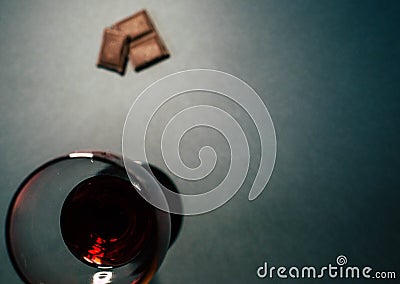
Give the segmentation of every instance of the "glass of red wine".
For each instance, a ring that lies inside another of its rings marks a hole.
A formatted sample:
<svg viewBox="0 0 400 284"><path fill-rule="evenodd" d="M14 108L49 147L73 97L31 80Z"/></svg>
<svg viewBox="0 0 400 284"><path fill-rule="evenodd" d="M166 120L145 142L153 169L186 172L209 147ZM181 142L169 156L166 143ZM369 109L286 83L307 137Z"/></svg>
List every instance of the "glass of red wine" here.
<svg viewBox="0 0 400 284"><path fill-rule="evenodd" d="M153 166L132 161L125 161L125 167L121 157L110 153L90 151L71 153L52 160L44 164L31 173L20 186L11 203L7 218L7 246L11 260L20 277L27 283L89 283L93 284L112 283L148 283L162 262L168 249L175 239L182 222L181 216L162 211L149 204L138 192L164 203L168 204L161 190L160 185L176 191L174 184L166 175ZM130 171L131 181L125 171Z"/></svg>

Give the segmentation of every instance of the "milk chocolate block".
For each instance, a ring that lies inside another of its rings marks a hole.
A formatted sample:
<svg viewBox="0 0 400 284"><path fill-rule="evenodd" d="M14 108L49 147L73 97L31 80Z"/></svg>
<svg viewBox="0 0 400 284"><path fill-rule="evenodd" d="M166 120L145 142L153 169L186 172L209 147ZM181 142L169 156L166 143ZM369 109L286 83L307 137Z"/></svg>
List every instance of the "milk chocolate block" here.
<svg viewBox="0 0 400 284"><path fill-rule="evenodd" d="M127 54L129 50L129 40L128 36L124 32L108 28L104 29L103 37L101 47L97 63L98 67L107 69L118 73L122 75L125 73L125 70L127 58Z"/></svg>
<svg viewBox="0 0 400 284"><path fill-rule="evenodd" d="M152 32L152 33L142 37L139 40L133 41L130 44L129 57L132 64L136 71L140 71L140 70L158 62L168 57L169 57L169 53L160 37L156 32Z"/></svg>
<svg viewBox="0 0 400 284"><path fill-rule="evenodd" d="M140 37L153 31L154 27L150 18L146 10L142 10L114 24L112 28L125 32L130 38L130 40L134 40Z"/></svg>

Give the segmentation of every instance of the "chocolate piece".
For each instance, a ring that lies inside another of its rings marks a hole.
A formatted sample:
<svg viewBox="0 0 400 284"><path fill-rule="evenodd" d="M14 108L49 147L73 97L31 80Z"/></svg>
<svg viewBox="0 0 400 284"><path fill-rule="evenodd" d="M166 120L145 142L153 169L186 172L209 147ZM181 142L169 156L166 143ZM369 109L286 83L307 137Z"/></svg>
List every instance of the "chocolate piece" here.
<svg viewBox="0 0 400 284"><path fill-rule="evenodd" d="M149 16L146 10L142 10L114 24L113 27L114 28L124 32L129 36L132 41L140 37L153 31L154 29L153 25Z"/></svg>
<svg viewBox="0 0 400 284"><path fill-rule="evenodd" d="M169 57L169 53L160 37L155 31L143 37L138 40L131 42L130 46L129 55L130 60L136 71L138 71L142 69L158 62L165 58Z"/></svg>
<svg viewBox="0 0 400 284"><path fill-rule="evenodd" d="M122 75L125 73L125 69L126 65L128 49L128 36L123 32L114 29L106 28L104 31L103 36L102 43L97 63L97 66L103 68L113 71L117 72Z"/></svg>

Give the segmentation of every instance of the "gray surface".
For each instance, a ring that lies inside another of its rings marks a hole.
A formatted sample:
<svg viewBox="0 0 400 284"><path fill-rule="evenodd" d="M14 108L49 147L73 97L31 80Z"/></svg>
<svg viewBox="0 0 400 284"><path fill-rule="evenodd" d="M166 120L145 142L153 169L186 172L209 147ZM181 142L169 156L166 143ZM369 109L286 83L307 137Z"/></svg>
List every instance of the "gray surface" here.
<svg viewBox="0 0 400 284"><path fill-rule="evenodd" d="M160 284L177 283L247 283L284 282L289 280L257 280L256 269L264 260L276 265L323 265L334 263L338 254L346 255L352 265L368 265L377 270L398 270L400 264L399 213L400 124L399 73L399 4L394 1L236 1L42 1L2 0L0 6L0 146L2 157L0 161L0 226L4 228L5 213L13 194L24 177L37 166L50 158L75 149L98 149L121 152L121 138L124 119L133 100L149 84L169 73L191 68L210 68L225 71L242 78L258 92L268 107L276 127L278 146L276 167L266 191L252 203L246 200L251 180L256 170L258 144L254 130L247 129L253 147L252 164L248 179L238 195L220 209L204 215L186 218L180 237L169 253L155 281ZM124 78L95 67L102 28L145 6L154 18L172 54L171 58L140 73L134 73L130 68ZM0 283L20 283L10 264L2 233L0 247ZM193 143L188 136L183 150L188 163L197 163L189 154L202 140ZM219 145L221 151L226 151L218 135L210 134L211 143ZM325 279L314 283L337 283L341 281ZM247 124L249 118L239 112L238 116ZM213 184L219 179L216 174L208 183ZM222 158L220 173L225 173ZM157 147L153 144L156 162Z"/></svg>

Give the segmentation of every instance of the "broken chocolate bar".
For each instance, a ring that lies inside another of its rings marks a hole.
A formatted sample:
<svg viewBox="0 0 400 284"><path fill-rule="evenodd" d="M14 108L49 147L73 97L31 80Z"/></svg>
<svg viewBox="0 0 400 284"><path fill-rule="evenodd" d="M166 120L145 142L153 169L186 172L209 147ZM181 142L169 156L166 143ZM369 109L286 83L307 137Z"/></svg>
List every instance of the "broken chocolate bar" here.
<svg viewBox="0 0 400 284"><path fill-rule="evenodd" d="M97 66L103 68L116 72L122 75L125 73L125 69L126 65L128 49L128 37L126 33L114 29L106 28L104 31L103 36L102 43L97 63Z"/></svg>
<svg viewBox="0 0 400 284"><path fill-rule="evenodd" d="M128 58L128 52L130 60L136 71L138 71L155 63L165 58L169 57L169 53L165 46L152 21L146 10L142 10L116 23L110 28L104 29L103 39L98 59L97 66L103 68L120 73L122 76L125 72L126 62Z"/></svg>
<svg viewBox="0 0 400 284"><path fill-rule="evenodd" d="M140 70L158 62L165 58L169 57L169 53L160 37L157 32L153 32L143 37L138 40L131 42L130 46L129 55L130 60L132 64L136 71L140 71Z"/></svg>
<svg viewBox="0 0 400 284"><path fill-rule="evenodd" d="M114 24L112 28L125 32L130 38L130 40L134 40L140 37L153 31L154 29L153 25L149 16L145 10L141 10L133 15L122 20Z"/></svg>

